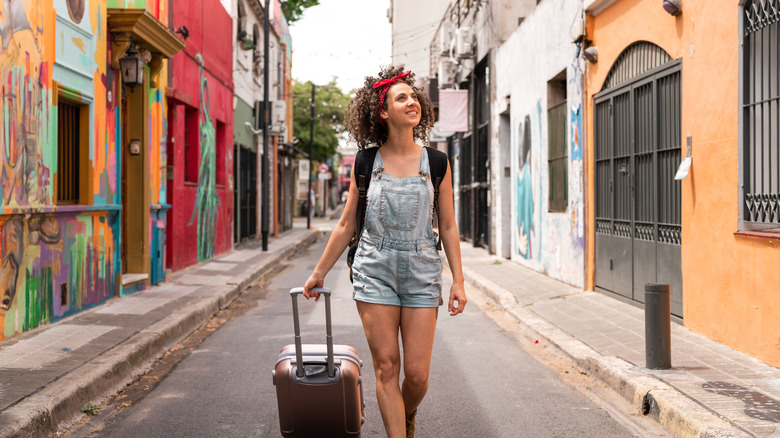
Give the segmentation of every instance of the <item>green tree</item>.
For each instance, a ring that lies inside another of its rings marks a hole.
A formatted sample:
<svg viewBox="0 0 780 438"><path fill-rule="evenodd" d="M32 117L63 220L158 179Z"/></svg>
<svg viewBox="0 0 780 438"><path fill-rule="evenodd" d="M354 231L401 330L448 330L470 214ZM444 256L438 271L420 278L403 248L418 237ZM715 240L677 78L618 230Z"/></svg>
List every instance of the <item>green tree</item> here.
<svg viewBox="0 0 780 438"><path fill-rule="evenodd" d="M319 5L319 0L284 0L281 4L282 9L287 19L288 23L292 23L296 21L301 18L303 13L305 9L318 5Z"/></svg>
<svg viewBox="0 0 780 438"><path fill-rule="evenodd" d="M338 135L345 131L344 120L344 115L350 96L337 87L334 78L328 85L319 85L315 86L314 119L314 142L313 147L314 151L312 159L321 162L335 154L338 143ZM293 109L294 117L293 136L301 141L296 145L307 152L310 144L311 116L311 95L312 83L308 81L304 83L293 80Z"/></svg>

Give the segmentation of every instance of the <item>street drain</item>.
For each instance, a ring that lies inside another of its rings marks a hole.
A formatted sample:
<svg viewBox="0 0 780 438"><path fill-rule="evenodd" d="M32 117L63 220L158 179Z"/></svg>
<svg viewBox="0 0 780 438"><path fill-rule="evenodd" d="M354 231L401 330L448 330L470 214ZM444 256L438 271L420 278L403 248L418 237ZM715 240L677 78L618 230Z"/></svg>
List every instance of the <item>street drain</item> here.
<svg viewBox="0 0 780 438"><path fill-rule="evenodd" d="M780 423L780 403L779 401L764 394L732 383L719 381L709 381L702 384L702 388L710 392L735 398L745 403L745 408L744 413L749 417L771 422L776 423Z"/></svg>

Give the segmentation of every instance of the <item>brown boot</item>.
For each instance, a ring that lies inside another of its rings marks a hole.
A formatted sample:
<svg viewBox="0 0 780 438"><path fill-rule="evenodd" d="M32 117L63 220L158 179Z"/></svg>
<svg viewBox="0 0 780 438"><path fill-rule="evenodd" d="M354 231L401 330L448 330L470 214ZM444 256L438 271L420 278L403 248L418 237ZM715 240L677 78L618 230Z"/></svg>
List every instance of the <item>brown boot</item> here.
<svg viewBox="0 0 780 438"><path fill-rule="evenodd" d="M406 438L414 438L415 426L415 418L417 410L415 408L415 411L410 414L406 414Z"/></svg>

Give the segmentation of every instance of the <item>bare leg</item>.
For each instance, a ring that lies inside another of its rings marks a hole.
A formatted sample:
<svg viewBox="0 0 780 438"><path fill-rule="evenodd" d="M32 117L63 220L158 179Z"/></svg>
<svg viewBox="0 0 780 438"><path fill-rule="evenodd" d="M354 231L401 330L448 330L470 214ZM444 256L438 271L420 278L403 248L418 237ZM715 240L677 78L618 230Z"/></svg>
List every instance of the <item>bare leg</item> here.
<svg viewBox="0 0 780 438"><path fill-rule="evenodd" d="M428 389L428 380L436 322L436 313L439 308L401 308L401 333L403 348L404 381L402 387L402 393L406 415L414 412L423 399Z"/></svg>
<svg viewBox="0 0 780 438"><path fill-rule="evenodd" d="M357 301L357 308L361 317L365 334L370 348L376 377L376 385L377 399L388 438L405 437L405 427L404 402L399 385L400 365L400 353L398 341L398 335L401 317L401 307L375 304Z"/></svg>

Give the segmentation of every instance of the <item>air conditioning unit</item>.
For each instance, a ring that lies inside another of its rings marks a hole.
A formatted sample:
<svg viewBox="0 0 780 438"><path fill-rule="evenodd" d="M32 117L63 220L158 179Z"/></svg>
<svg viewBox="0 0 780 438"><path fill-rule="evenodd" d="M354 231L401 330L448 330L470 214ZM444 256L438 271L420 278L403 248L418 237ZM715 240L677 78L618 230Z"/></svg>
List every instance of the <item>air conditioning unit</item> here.
<svg viewBox="0 0 780 438"><path fill-rule="evenodd" d="M471 27L464 26L456 30L455 56L459 58L465 58L474 56L473 49L473 42L474 36Z"/></svg>
<svg viewBox="0 0 780 438"><path fill-rule="evenodd" d="M442 58L439 60L438 71L438 89L444 89L453 87L456 83L457 64L453 60L449 58Z"/></svg>
<svg viewBox="0 0 780 438"><path fill-rule="evenodd" d="M439 56L450 56L450 50L452 41L454 36L453 31L454 25L450 22L444 22L441 27L438 39L439 43Z"/></svg>

